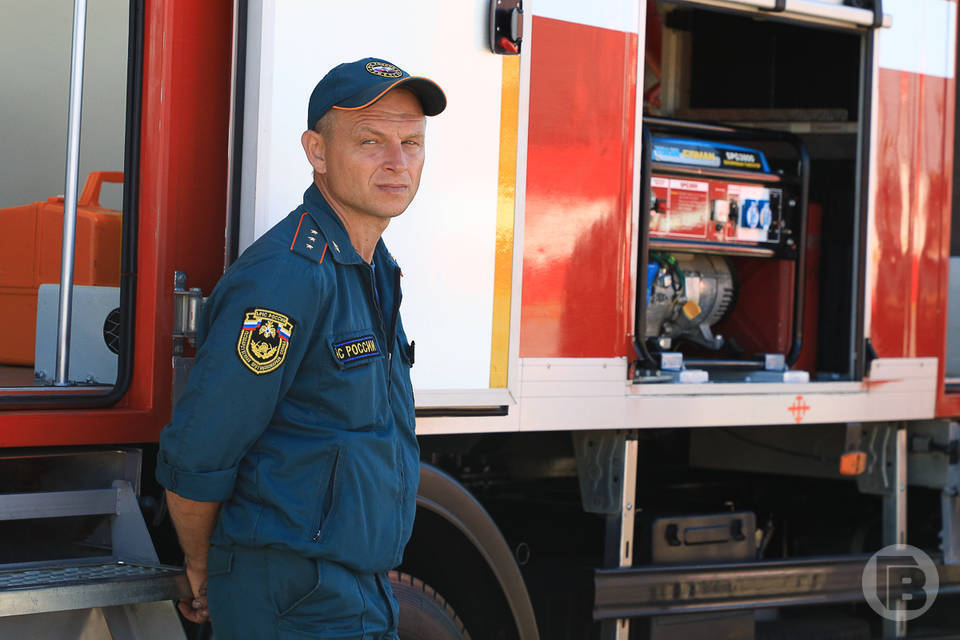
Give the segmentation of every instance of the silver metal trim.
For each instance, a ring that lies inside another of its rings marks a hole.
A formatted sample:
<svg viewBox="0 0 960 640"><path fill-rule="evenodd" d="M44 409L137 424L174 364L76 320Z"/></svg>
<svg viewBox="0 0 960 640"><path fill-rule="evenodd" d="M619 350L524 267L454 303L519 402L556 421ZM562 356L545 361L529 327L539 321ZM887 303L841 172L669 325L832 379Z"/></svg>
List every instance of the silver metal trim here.
<svg viewBox="0 0 960 640"><path fill-rule="evenodd" d="M882 530L884 546L906 544L907 532L907 475L908 435L905 423L897 425L892 424L884 427L884 455L891 455L893 459L888 462L892 463L891 476L887 476L887 466L881 467L883 473L884 485L887 491L883 497L883 507ZM906 621L904 617L899 616L894 619L883 619L883 638L899 638L906 637ZM885 446L892 436L892 447ZM881 459L880 463L887 464L888 461ZM905 613L897 609L896 614Z"/></svg>
<svg viewBox="0 0 960 640"><path fill-rule="evenodd" d="M174 305L175 313L173 331L173 337L186 339L193 343L196 337L199 317L202 306L205 301L200 288L183 289L178 282L178 286L174 291ZM176 274L183 275L181 271Z"/></svg>
<svg viewBox="0 0 960 640"><path fill-rule="evenodd" d="M240 0L233 0L232 19L233 28L231 38L231 46L230 105L228 117L227 174L228 178L226 190L225 224L227 240L224 244L224 270L231 265L230 256L234 230L230 220L234 209L234 167L239 158L234 157L236 138L237 102L238 85L242 87L242 80L237 75L237 65L239 57L239 30L235 27L239 24Z"/></svg>
<svg viewBox="0 0 960 640"><path fill-rule="evenodd" d="M623 472L620 526L620 556L619 567L624 568L632 567L634 546L637 469L638 441L629 437L624 443L623 458ZM617 619L615 635L616 640L628 640L630 633L630 618Z"/></svg>
<svg viewBox="0 0 960 640"><path fill-rule="evenodd" d="M904 424L896 431L895 460L895 482L893 499L894 501L895 545L906 545L907 533L907 458L908 454L907 429ZM907 638L907 630L906 609L895 609L896 616L894 620L884 619L884 637Z"/></svg>
<svg viewBox="0 0 960 640"><path fill-rule="evenodd" d="M79 168L84 53L87 0L74 0L73 39L71 65L66 168L65 181L60 285L57 340L55 386L68 386L70 336L73 286Z"/></svg>
<svg viewBox="0 0 960 640"><path fill-rule="evenodd" d="M786 10L778 15L799 21L851 28L872 26L874 17L871 10L844 5L836 0L787 0ZM692 6L715 7L749 11L772 10L776 4L775 0L666 0L671 3ZM892 24L891 14L884 14L882 27L889 28Z"/></svg>
<svg viewBox="0 0 960 640"><path fill-rule="evenodd" d="M14 397L17 394L21 394L26 397L32 395L54 395L68 397L72 395L82 396L105 392L115 388L109 385L84 385L72 388L69 392L65 392L63 389L46 386L2 387L0 387L0 394L9 394Z"/></svg>
<svg viewBox="0 0 960 640"><path fill-rule="evenodd" d="M118 489L90 490L10 494L0 495L0 521L42 518L113 514L117 513Z"/></svg>
<svg viewBox="0 0 960 640"><path fill-rule="evenodd" d="M26 581L20 585L0 589L0 617L61 611L169 600L189 595L190 591L187 579L180 568L161 565L140 565L118 561L100 565L66 566L11 572L0 572L0 581L20 573Z"/></svg>
<svg viewBox="0 0 960 640"><path fill-rule="evenodd" d="M863 602L862 574L870 555L854 555L724 564L682 565L596 570L595 575L595 594L594 619L599 620L678 613L698 613L752 609L766 607L852 602ZM940 578L939 595L960 593L960 566L942 564L939 557L933 556ZM890 586L899 592L902 585Z"/></svg>
<svg viewBox="0 0 960 640"><path fill-rule="evenodd" d="M907 459L908 450L907 431L905 426L898 429L896 433L895 484L894 488L895 504L895 544L903 545L907 543Z"/></svg>

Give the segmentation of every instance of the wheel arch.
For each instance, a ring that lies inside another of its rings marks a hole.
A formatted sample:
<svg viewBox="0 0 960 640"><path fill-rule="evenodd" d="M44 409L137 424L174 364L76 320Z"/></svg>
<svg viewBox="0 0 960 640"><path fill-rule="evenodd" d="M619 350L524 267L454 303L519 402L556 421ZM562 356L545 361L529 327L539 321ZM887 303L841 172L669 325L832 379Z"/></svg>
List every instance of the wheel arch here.
<svg viewBox="0 0 960 640"><path fill-rule="evenodd" d="M507 542L491 516L473 495L454 478L432 465L421 463L420 484L416 501L418 507L432 512L457 529L463 535L482 557L498 583L508 603L520 640L540 640L531 600L522 575Z"/></svg>

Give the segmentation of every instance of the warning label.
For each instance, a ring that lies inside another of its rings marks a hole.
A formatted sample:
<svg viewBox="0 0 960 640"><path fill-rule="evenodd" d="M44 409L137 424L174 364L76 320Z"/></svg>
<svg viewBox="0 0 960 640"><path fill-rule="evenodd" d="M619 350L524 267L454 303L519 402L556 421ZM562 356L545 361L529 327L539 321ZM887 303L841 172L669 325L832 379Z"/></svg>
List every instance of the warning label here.
<svg viewBox="0 0 960 640"><path fill-rule="evenodd" d="M654 178L651 182L652 190L657 203L651 214L651 235L703 239L707 238L707 225L709 218L709 182Z"/></svg>

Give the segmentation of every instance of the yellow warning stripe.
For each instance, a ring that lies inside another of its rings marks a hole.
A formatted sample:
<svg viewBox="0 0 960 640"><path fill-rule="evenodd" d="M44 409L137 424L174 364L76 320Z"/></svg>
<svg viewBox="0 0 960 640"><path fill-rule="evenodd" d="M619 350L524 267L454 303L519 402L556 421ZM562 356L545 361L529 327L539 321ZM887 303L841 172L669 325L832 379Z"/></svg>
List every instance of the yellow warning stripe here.
<svg viewBox="0 0 960 640"><path fill-rule="evenodd" d="M502 92L501 97L497 216L496 221L496 251L495 258L490 380L490 388L506 388L508 378L510 318L513 259L514 221L516 194L517 141L518 121L520 56L504 56L502 70Z"/></svg>

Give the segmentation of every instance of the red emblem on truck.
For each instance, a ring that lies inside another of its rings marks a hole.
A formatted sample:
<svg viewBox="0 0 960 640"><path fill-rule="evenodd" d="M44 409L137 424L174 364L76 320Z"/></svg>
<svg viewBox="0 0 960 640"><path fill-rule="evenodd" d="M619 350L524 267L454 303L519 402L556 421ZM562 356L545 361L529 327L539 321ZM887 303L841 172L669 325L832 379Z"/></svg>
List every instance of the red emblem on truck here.
<svg viewBox="0 0 960 640"><path fill-rule="evenodd" d="M793 414L795 422L800 423L803 419L807 411L811 408L804 400L803 396L796 396L795 401L792 405L787 408Z"/></svg>

